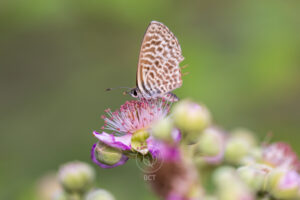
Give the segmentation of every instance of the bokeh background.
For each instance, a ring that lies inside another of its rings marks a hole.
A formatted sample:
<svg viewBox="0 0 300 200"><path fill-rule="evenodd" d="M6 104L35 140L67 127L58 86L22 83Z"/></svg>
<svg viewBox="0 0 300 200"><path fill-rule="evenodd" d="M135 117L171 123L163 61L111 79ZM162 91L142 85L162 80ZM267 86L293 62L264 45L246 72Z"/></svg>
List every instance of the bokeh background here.
<svg viewBox="0 0 300 200"><path fill-rule="evenodd" d="M122 91L104 92L106 87L134 86L138 55L143 34L150 20L161 21L169 27L179 39L185 59L182 65L187 64L189 75L183 77L184 85L175 92L180 98L189 98L205 103L210 109L216 122L228 130L240 125L256 132L259 138L263 139L269 131L273 133L273 140L280 140L288 142L300 153L300 14L300 0L284 0L261 1L257 0L227 1L203 0L199 1L159 0L144 1L136 0L94 0L88 1L72 0L0 0L0 6L0 132L0 200L32 200L36 180L46 172L56 170L62 163L73 160L81 160L91 163L89 153L92 144L96 141L92 134L92 130L99 130L103 123L100 117L106 107L117 108L130 97L121 95ZM150 200L156 199L144 182L141 174L133 160L125 165L111 170L101 169L94 165L98 174L98 185L111 191L118 199L125 200L139 199Z"/></svg>

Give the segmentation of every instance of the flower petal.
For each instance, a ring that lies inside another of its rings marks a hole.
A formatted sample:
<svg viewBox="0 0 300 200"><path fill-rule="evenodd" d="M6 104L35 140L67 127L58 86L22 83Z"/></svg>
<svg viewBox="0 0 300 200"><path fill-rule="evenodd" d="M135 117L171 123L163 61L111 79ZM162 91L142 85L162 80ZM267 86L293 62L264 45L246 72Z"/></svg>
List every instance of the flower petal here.
<svg viewBox="0 0 300 200"><path fill-rule="evenodd" d="M112 134L104 133L106 132L99 133L95 131L93 133L95 137L101 141L102 142L109 146L119 149L124 150L130 150L131 148L131 134L129 134L122 136L115 136Z"/></svg>
<svg viewBox="0 0 300 200"><path fill-rule="evenodd" d="M180 153L179 149L177 145L168 144L164 142L154 139L154 137L150 136L147 140L147 146L149 151L154 158L158 158L158 157L163 160L170 161L177 161L181 159Z"/></svg>
<svg viewBox="0 0 300 200"><path fill-rule="evenodd" d="M117 166L125 164L129 158L123 154L119 162L113 165L107 165L102 163L98 161L95 154L95 150L97 143L96 143L92 146L91 153L91 158L93 162L102 168L107 168L105 169L112 168L117 167Z"/></svg>

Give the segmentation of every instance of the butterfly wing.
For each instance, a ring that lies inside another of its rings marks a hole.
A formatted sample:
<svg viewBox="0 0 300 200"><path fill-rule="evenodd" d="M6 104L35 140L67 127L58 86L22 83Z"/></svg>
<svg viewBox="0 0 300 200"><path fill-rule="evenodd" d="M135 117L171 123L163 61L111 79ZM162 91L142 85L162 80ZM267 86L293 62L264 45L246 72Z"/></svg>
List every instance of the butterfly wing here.
<svg viewBox="0 0 300 200"><path fill-rule="evenodd" d="M152 21L148 27L144 36L141 47L139 57L138 67L137 74L137 86L142 94L146 98L150 98L161 97L165 94L177 88L181 87L182 83L181 74L181 70L178 64L184 59L182 55L181 48L176 37L174 35L165 25L159 22Z"/></svg>

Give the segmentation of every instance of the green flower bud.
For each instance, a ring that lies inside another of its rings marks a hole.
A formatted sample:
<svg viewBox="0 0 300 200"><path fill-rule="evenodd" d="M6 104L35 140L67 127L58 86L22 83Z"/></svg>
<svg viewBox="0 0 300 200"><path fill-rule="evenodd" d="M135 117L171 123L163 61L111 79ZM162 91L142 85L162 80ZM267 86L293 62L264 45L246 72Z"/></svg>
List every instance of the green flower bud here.
<svg viewBox="0 0 300 200"><path fill-rule="evenodd" d="M235 169L231 167L220 167L214 172L213 177L214 183L215 183L217 187L217 191L218 199L226 200L243 199L254 199L254 195L252 191L247 187L239 177Z"/></svg>
<svg viewBox="0 0 300 200"><path fill-rule="evenodd" d="M205 200L217 200L219 199L215 196L206 196L202 199Z"/></svg>
<svg viewBox="0 0 300 200"><path fill-rule="evenodd" d="M228 140L226 145L225 152L225 160L230 163L235 164L239 164L241 163L243 158L249 153L256 143L256 141L252 134L249 133L251 132L246 132L245 130L239 129L239 130L234 132Z"/></svg>
<svg viewBox="0 0 300 200"><path fill-rule="evenodd" d="M185 137L187 142L192 143L196 142L197 141L200 134L204 129L210 125L211 121L211 117L210 113L205 106L197 104L193 102L188 100L186 100L179 102L174 108L173 112L173 116L175 125L176 126L181 130Z"/></svg>
<svg viewBox="0 0 300 200"><path fill-rule="evenodd" d="M148 152L147 144L146 140L148 139L149 135L149 133L147 131L143 130L137 130L132 136L131 141L131 145L132 149L133 149L139 152L144 155L146 155Z"/></svg>
<svg viewBox="0 0 300 200"><path fill-rule="evenodd" d="M63 189L60 184L56 173L50 173L43 176L37 181L36 186L36 199L49 200L54 200L52 199L58 195L58 194L62 193Z"/></svg>
<svg viewBox="0 0 300 200"><path fill-rule="evenodd" d="M76 161L75 162L71 162L66 164L61 167L60 167L58 175L59 176L59 180L62 185L65 189L66 191L73 192L83 192L90 188L95 178L95 173L93 169L87 164L82 162Z"/></svg>
<svg viewBox="0 0 300 200"><path fill-rule="evenodd" d="M165 118L161 120L160 120L153 124L152 128L152 132L154 137L160 140L168 141L172 141L173 138L172 137L173 122L172 121L170 118Z"/></svg>
<svg viewBox="0 0 300 200"><path fill-rule="evenodd" d="M196 151L197 151L203 156L213 157L218 155L221 153L222 153L224 147L223 146L225 138L224 133L217 129L218 128L211 127L204 130L199 139L199 141L196 145Z"/></svg>
<svg viewBox="0 0 300 200"><path fill-rule="evenodd" d="M53 198L50 199L52 200L69 200L68 195L67 193L63 191L59 191L58 193L54 194Z"/></svg>
<svg viewBox="0 0 300 200"><path fill-rule="evenodd" d="M98 142L95 149L95 154L98 161L104 164L109 165L113 165L119 162L122 157L122 151L118 149L111 147L101 142Z"/></svg>
<svg viewBox="0 0 300 200"><path fill-rule="evenodd" d="M261 164L256 164L252 165L239 167L237 171L240 177L250 188L251 189L255 191L265 191L266 189L267 177L269 173L272 169L269 166Z"/></svg>
<svg viewBox="0 0 300 200"><path fill-rule="evenodd" d="M109 192L103 189L96 189L91 191L85 196L84 200L115 200L114 196Z"/></svg>
<svg viewBox="0 0 300 200"><path fill-rule="evenodd" d="M300 179L300 175L295 171L286 169L282 169L278 168L272 171L268 177L268 191L277 199L295 199L299 198Z"/></svg>
<svg viewBox="0 0 300 200"><path fill-rule="evenodd" d="M241 163L241 165L251 165L257 163L257 162L262 160L262 148L258 147L253 147L253 149L252 147L246 156L242 158Z"/></svg>
<svg viewBox="0 0 300 200"><path fill-rule="evenodd" d="M248 142L249 146L253 147L257 145L258 142L256 136L255 138L255 133L247 129L243 128L237 128L232 131L231 132L232 137L239 138L246 140Z"/></svg>
<svg viewBox="0 0 300 200"><path fill-rule="evenodd" d="M236 172L234 168L232 167L227 166L223 166L214 171L213 176L213 182L219 187L221 187L231 183L231 181L236 179Z"/></svg>

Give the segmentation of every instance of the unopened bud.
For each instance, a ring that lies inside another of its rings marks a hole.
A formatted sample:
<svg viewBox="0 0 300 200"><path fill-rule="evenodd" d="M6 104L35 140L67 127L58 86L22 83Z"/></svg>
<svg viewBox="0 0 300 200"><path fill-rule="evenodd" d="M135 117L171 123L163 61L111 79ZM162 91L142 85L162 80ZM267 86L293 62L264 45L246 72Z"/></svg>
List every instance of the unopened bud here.
<svg viewBox="0 0 300 200"><path fill-rule="evenodd" d="M85 200L115 200L114 196L109 192L103 189L95 189L97 190L90 191L86 196L84 199Z"/></svg>
<svg viewBox="0 0 300 200"><path fill-rule="evenodd" d="M58 191L60 192L55 193L51 199L52 200L69 200L68 195L67 193L63 191Z"/></svg>
<svg viewBox="0 0 300 200"><path fill-rule="evenodd" d="M213 179L217 187L217 191L218 199L226 200L241 199L254 200L254 195L252 191L247 187L239 177L235 169L231 167L221 167L215 171L213 175Z"/></svg>
<svg viewBox="0 0 300 200"><path fill-rule="evenodd" d="M222 166L224 167L220 167L215 170L213 174L213 181L218 187L222 187L222 185L225 185L230 184L231 181L236 179L236 175L237 176L234 168L232 167L226 166Z"/></svg>
<svg viewBox="0 0 300 200"><path fill-rule="evenodd" d="M203 199L204 200L217 200L219 199L215 196L207 195L208 196L204 196Z"/></svg>
<svg viewBox="0 0 300 200"><path fill-rule="evenodd" d="M244 129L240 129L238 130L233 132L227 142L225 150L225 160L230 163L235 164L239 164L241 163L243 158L249 153L256 143L256 141L251 132L243 130Z"/></svg>
<svg viewBox="0 0 300 200"><path fill-rule="evenodd" d="M267 180L268 175L272 169L272 168L266 165L260 164L252 164L254 165L243 166L239 168L238 169L237 171L240 177L252 190L257 191L264 191L266 190L266 186Z"/></svg>
<svg viewBox="0 0 300 200"><path fill-rule="evenodd" d="M173 122L172 121L170 118L164 118L164 119L157 121L152 127L153 136L156 138L160 140L168 141L172 141L173 138L172 137Z"/></svg>
<svg viewBox="0 0 300 200"><path fill-rule="evenodd" d="M207 108L203 105L198 104L194 102L187 100L186 100L179 102L174 108L173 112L173 116L175 125L176 126L181 130L188 142L192 143L196 142L200 134L204 129L210 125L211 121L211 117L210 113Z"/></svg>
<svg viewBox="0 0 300 200"><path fill-rule="evenodd" d="M254 146L256 146L258 142L257 143L257 138L255 137L255 133L247 129L243 128L239 127L241 128L236 128L232 131L231 132L232 137L239 138L246 140L247 140L248 144L253 147Z"/></svg>
<svg viewBox="0 0 300 200"><path fill-rule="evenodd" d="M111 147L101 142L98 142L96 146L95 151L96 158L100 163L111 166L117 163L121 160L122 156L122 154L121 150Z"/></svg>
<svg viewBox="0 0 300 200"><path fill-rule="evenodd" d="M219 129L214 127L210 127L210 128L205 129L201 135L200 134L199 142L195 145L196 157L198 153L201 157L203 157L204 162L211 163L218 163L222 161L224 153L225 143L225 133L220 130Z"/></svg>
<svg viewBox="0 0 300 200"><path fill-rule="evenodd" d="M183 101L182 101L176 105L173 111L174 120L176 125L183 131L190 132L199 132L201 131L209 125L211 121L211 117L209 112L205 106L204 105L200 105L194 102L187 100Z"/></svg>
<svg viewBox="0 0 300 200"><path fill-rule="evenodd" d="M293 199L299 197L300 180L300 176L296 171L285 169L281 169L277 168L279 169L274 169L270 174L268 181L268 190L275 198L282 199Z"/></svg>
<svg viewBox="0 0 300 200"><path fill-rule="evenodd" d="M36 195L37 199L47 200L51 200L59 194L62 193L62 189L63 190L58 180L57 175L56 173L50 173L46 175L45 175L39 179L36 185Z"/></svg>
<svg viewBox="0 0 300 200"><path fill-rule="evenodd" d="M79 193L67 193L63 191L61 191L61 192L55 195L54 198L50 199L53 200L82 200L82 199Z"/></svg>
<svg viewBox="0 0 300 200"><path fill-rule="evenodd" d="M64 165L59 169L59 179L65 190L73 192L83 192L90 188L90 187L94 181L95 177L95 173L93 169L87 164L82 162L76 161L75 162L71 162Z"/></svg>

